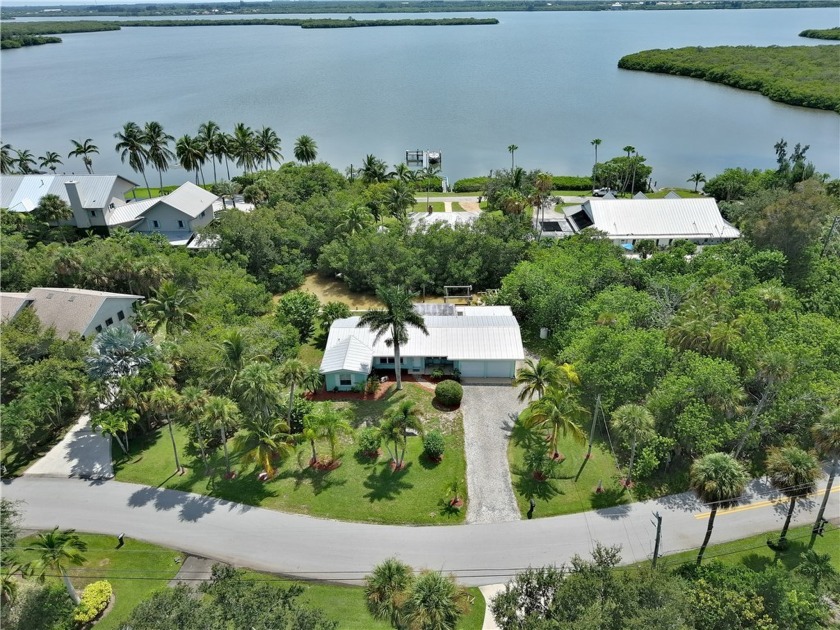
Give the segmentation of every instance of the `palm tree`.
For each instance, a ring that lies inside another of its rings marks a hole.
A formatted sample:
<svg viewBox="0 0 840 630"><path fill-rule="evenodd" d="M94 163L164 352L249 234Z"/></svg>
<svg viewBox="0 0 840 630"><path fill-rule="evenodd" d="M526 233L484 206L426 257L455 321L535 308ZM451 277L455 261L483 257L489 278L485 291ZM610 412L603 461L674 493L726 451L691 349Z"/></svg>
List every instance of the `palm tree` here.
<svg viewBox="0 0 840 630"><path fill-rule="evenodd" d="M387 559L376 566L370 575L365 578L365 596L368 609L373 617L379 620L388 621L395 628L402 627L401 611L407 600L413 581L413 573L412 568L394 557Z"/></svg>
<svg viewBox="0 0 840 630"><path fill-rule="evenodd" d="M162 172L167 171L169 167L170 160L174 159L175 155L169 147L169 143L175 140L173 136L166 133L160 123L153 121L146 123L143 130L142 138L142 142L145 147L147 161L153 165L159 172L159 182L161 193L163 188L162 177Z"/></svg>
<svg viewBox="0 0 840 630"><path fill-rule="evenodd" d="M268 478L272 478L276 471L274 464L275 459L290 456L294 451L288 425L281 421L272 419L266 422L254 421L246 422L242 428L242 432L238 434L234 440L234 446L236 450L242 453L241 458L242 463L256 463L260 465Z"/></svg>
<svg viewBox="0 0 840 630"><path fill-rule="evenodd" d="M369 153L364 159L362 166L359 171L362 181L366 184L381 183L387 181L388 177L387 168L387 164L382 160Z"/></svg>
<svg viewBox="0 0 840 630"><path fill-rule="evenodd" d="M95 154L99 154L99 150L97 146L92 143L92 139L88 138L82 142L75 140L71 140L71 142L74 146L73 150L68 155L68 157L81 157L88 173L89 174L93 174L92 161L91 155Z"/></svg>
<svg viewBox="0 0 840 630"><path fill-rule="evenodd" d="M94 379L112 383L121 378L137 374L141 368L151 363L155 352L151 339L148 334L133 331L128 325L123 325L108 327L97 335L92 344L90 353L86 360L88 374Z"/></svg>
<svg viewBox="0 0 840 630"><path fill-rule="evenodd" d="M303 423L302 438L309 441L312 452L312 456L310 460L310 466L314 465L318 462L316 446L316 441L319 437L319 422L320 420L319 407L317 406L304 416Z"/></svg>
<svg viewBox="0 0 840 630"><path fill-rule="evenodd" d="M337 409L327 402L328 406L321 411L320 418L318 425L321 437L326 438L330 446L330 453L331 461L336 461L336 450L338 439L341 435L352 435L353 429L351 424L352 418L352 411L349 409Z"/></svg>
<svg viewBox="0 0 840 630"><path fill-rule="evenodd" d="M394 442L395 452L390 453L396 470L403 468L407 444L408 430L423 434L423 427L416 404L410 400L403 400L397 406L393 406L386 412L384 421L380 427L380 430L387 447L387 440Z"/></svg>
<svg viewBox="0 0 840 630"><path fill-rule="evenodd" d="M239 185L234 182L228 181L222 181L213 185L212 189L213 193L221 197L223 201L223 208L226 209L226 199L230 198L232 202L233 208L237 208L236 203L235 196L239 193L240 189Z"/></svg>
<svg viewBox="0 0 840 630"><path fill-rule="evenodd" d="M42 168L47 168L54 173L56 172L57 166L63 164L59 154L57 152L47 151L44 156L40 156L38 159L40 160L39 167Z"/></svg>
<svg viewBox="0 0 840 630"><path fill-rule="evenodd" d="M143 141L143 131L135 122L128 122L123 125L123 130L114 134L114 136L118 141L114 149L120 154L121 163L125 163L127 158L130 167L134 171L142 174L147 190L148 195L151 196L150 189L145 172L148 156Z"/></svg>
<svg viewBox="0 0 840 630"><path fill-rule="evenodd" d="M188 309L195 305L196 300L194 295L179 287L172 281L166 279L157 290L154 297L148 300L141 308L149 314L152 324L152 330L155 334L163 327L164 334L187 328L197 321L195 317Z"/></svg>
<svg viewBox="0 0 840 630"><path fill-rule="evenodd" d="M213 167L213 179L214 185L217 181L216 166L217 159L220 163L224 153L224 135L221 133L219 125L212 120L200 125L198 129L198 138L205 147L207 155L210 156Z"/></svg>
<svg viewBox="0 0 840 630"><path fill-rule="evenodd" d="M655 435L654 426L654 418L650 411L644 406L635 404L625 404L615 410L612 415L613 426L617 433L625 439L631 441L631 453L628 468L628 475L625 485L630 486L632 482L632 475L637 443L640 438L644 440Z"/></svg>
<svg viewBox="0 0 840 630"><path fill-rule="evenodd" d="M296 141L294 149L294 154L296 159L305 164L309 164L315 161L317 157L317 145L313 138L307 135L301 135Z"/></svg>
<svg viewBox="0 0 840 630"><path fill-rule="evenodd" d="M631 145L628 145L622 148L627 154L628 159L630 157L632 153L636 151L635 147Z"/></svg>
<svg viewBox="0 0 840 630"><path fill-rule="evenodd" d="M229 134L221 132L217 140L217 146L220 156L224 158L225 166L226 168L227 180L231 179L229 168L229 161L233 156L233 137Z"/></svg>
<svg viewBox="0 0 840 630"><path fill-rule="evenodd" d="M17 165L20 172L24 174L32 173L32 168L36 162L35 158L31 152L25 148L21 150L15 150L16 156L14 160Z"/></svg>
<svg viewBox="0 0 840 630"><path fill-rule="evenodd" d="M704 174L701 172L696 172L691 175L691 177L686 181L690 182L694 182L695 186L694 192L697 193L699 184L707 181Z"/></svg>
<svg viewBox="0 0 840 630"><path fill-rule="evenodd" d="M204 419L215 427L219 429L224 453L226 472L227 477L231 477L229 454L227 447L227 440L226 427L230 426L235 427L240 417L240 411L236 403L232 400L223 396L210 396L207 400L204 409Z"/></svg>
<svg viewBox="0 0 840 630"><path fill-rule="evenodd" d="M280 386L280 376L274 366L268 363L260 362L251 362L242 369L238 376L233 388L233 397L245 417L266 420L276 416L282 400L282 392Z"/></svg>
<svg viewBox="0 0 840 630"><path fill-rule="evenodd" d="M324 379L319 370L319 368L313 366L308 368L306 373L299 385L306 391L314 394L316 392L322 387Z"/></svg>
<svg viewBox="0 0 840 630"><path fill-rule="evenodd" d="M531 402L520 415L520 420L523 426L529 429L544 428L550 429L549 441L552 457L557 460L562 456L557 447L561 432L564 437L568 435L582 445L586 440L585 434L579 422L587 413L570 390L550 386L545 392L542 398Z"/></svg>
<svg viewBox="0 0 840 630"><path fill-rule="evenodd" d="M291 425L291 416L293 408L294 400L295 387L302 384L309 377L309 372L307 365L297 358L292 358L284 362L280 368L280 381L285 385L289 387L289 396L287 416L287 423Z"/></svg>
<svg viewBox="0 0 840 630"><path fill-rule="evenodd" d="M247 340L239 330L234 329L226 336L222 342L216 345L216 349L220 356L219 363L210 373L210 378L214 391L230 394L234 391L238 377L249 361L266 361L267 357L261 356L251 357Z"/></svg>
<svg viewBox="0 0 840 630"><path fill-rule="evenodd" d="M172 416L180 411L183 405L183 401L181 396L176 389L167 385L155 387L148 395L147 402L150 409L157 415L162 416L166 419L173 448L174 457L176 465L176 473L182 474L184 470L180 463L173 431L172 426Z"/></svg>
<svg viewBox="0 0 840 630"><path fill-rule="evenodd" d="M196 431L197 442L202 460L207 466L207 458L205 448L205 441L202 434L201 427L201 422L205 414L205 408L208 401L208 393L204 390L197 386L190 385L183 388L182 393L182 398L183 404L181 410L183 420L193 425Z"/></svg>
<svg viewBox="0 0 840 630"><path fill-rule="evenodd" d="M373 310L365 312L360 318L357 327L369 327L376 335L374 343L378 342L384 335L389 334L385 341L387 346L393 346L394 352L396 379L396 390L402 390L400 346L408 342L408 326L415 327L427 335L429 334L422 316L414 309L412 301L416 294L401 285L393 287L383 287L377 290L377 295L385 306L385 310Z"/></svg>
<svg viewBox="0 0 840 630"><path fill-rule="evenodd" d="M811 578L813 590L817 591L819 587L820 582L829 579L835 579L838 575L838 571L834 568L832 558L830 554L820 554L810 549L801 554L802 562L795 570L799 574Z"/></svg>
<svg viewBox="0 0 840 630"><path fill-rule="evenodd" d="M228 148L237 165L241 167L247 173L256 167L259 151L256 138L252 129L243 123L237 123L234 129L234 133Z"/></svg>
<svg viewBox="0 0 840 630"><path fill-rule="evenodd" d="M527 358L523 367L518 370L513 385L522 387L518 397L519 402L531 401L535 395L539 400L548 388L559 386L561 379L559 366L548 359L540 358L536 361L531 358Z"/></svg>
<svg viewBox="0 0 840 630"><path fill-rule="evenodd" d="M199 185L199 174L201 174L202 182L204 180L201 168L206 158L206 150L202 142L198 137L194 138L187 134L177 140L175 145L177 158L184 171L195 171L195 184Z"/></svg>
<svg viewBox="0 0 840 630"><path fill-rule="evenodd" d="M103 435L112 437L127 456L128 452L128 431L139 419L139 414L132 409L127 408L110 411L103 411L92 416L91 425L93 429L99 429ZM120 432L125 436L125 443L120 438Z"/></svg>
<svg viewBox="0 0 840 630"><path fill-rule="evenodd" d="M518 145L513 144L509 144L507 148L508 151L511 155L511 171L513 171L515 167L515 151L519 149Z"/></svg>
<svg viewBox="0 0 840 630"><path fill-rule="evenodd" d="M817 480L821 474L819 463L815 456L795 446L786 446L779 448L771 448L768 452L766 467L769 479L774 488L778 490L790 499L790 503L785 523L780 536L779 543L784 544L797 499L806 496L815 490Z"/></svg>
<svg viewBox="0 0 840 630"><path fill-rule="evenodd" d="M470 609L470 598L466 590L456 584L454 578L435 571L425 571L415 580L409 597L405 604L403 617L408 628L420 630L454 630L462 616Z"/></svg>
<svg viewBox="0 0 840 630"><path fill-rule="evenodd" d="M840 406L835 406L832 410L824 414L821 418L812 428L812 434L816 450L819 455L830 460L830 466L827 484L819 512L811 536L809 548L813 547L817 533L821 525L836 473L840 456Z"/></svg>
<svg viewBox="0 0 840 630"><path fill-rule="evenodd" d="M710 506L710 514L706 534L698 554L696 563L699 567L711 536L717 511L721 508L725 509L737 505L746 486L748 479L747 473L743 466L731 455L724 453L711 453L699 459L695 460L691 467L689 479L691 488L696 494L699 499Z"/></svg>
<svg viewBox="0 0 840 630"><path fill-rule="evenodd" d="M389 190L385 205L389 212L394 218L401 219L405 218L407 210L415 204L415 198L411 189L404 182L398 182Z"/></svg>
<svg viewBox="0 0 840 630"><path fill-rule="evenodd" d="M373 224L373 217L370 210L367 206L361 204L357 204L346 209L342 215L342 219L339 225L340 230L350 235L363 231Z"/></svg>
<svg viewBox="0 0 840 630"><path fill-rule="evenodd" d="M595 163L597 166L598 160L598 147L602 144L602 140L600 138L596 138L592 140L590 144L594 147L595 151Z"/></svg>
<svg viewBox="0 0 840 630"><path fill-rule="evenodd" d="M258 151L258 155L265 164L266 169L271 169L271 159L281 161L283 157L280 152L281 148L281 141L274 130L268 127L263 126L260 131L256 136L255 140Z"/></svg>
<svg viewBox="0 0 840 630"><path fill-rule="evenodd" d="M394 174L397 180L407 184L414 183L417 179L417 173L404 163L394 164Z"/></svg>
<svg viewBox="0 0 840 630"><path fill-rule="evenodd" d="M74 529L61 531L56 527L50 532L38 534L37 540L31 543L26 547L26 551L35 552L38 556L33 567L40 573L42 580L47 569L59 572L64 582L66 588L74 604L79 605L80 599L66 572L69 565L80 566L85 563L85 558L82 554L87 550L87 544L76 535Z"/></svg>
<svg viewBox="0 0 840 630"><path fill-rule="evenodd" d="M11 174L16 161L11 155L11 151L15 151L10 144L7 143L0 146L0 174Z"/></svg>
<svg viewBox="0 0 840 630"><path fill-rule="evenodd" d="M71 219L73 216L73 211L69 204L54 194L46 194L40 200L38 205L33 209L32 214L35 219L47 223L58 223L62 221Z"/></svg>

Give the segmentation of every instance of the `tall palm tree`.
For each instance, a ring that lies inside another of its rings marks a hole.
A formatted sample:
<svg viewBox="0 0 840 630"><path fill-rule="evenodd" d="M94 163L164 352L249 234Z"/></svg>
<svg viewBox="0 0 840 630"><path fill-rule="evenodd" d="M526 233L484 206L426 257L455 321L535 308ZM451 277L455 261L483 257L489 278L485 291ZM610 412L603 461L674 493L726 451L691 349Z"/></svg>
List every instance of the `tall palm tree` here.
<svg viewBox="0 0 840 630"><path fill-rule="evenodd" d="M583 445L587 439L580 424L586 413L585 409L581 406L576 397L570 390L554 387L549 387L540 399L532 401L520 415L520 420L523 426L530 429L536 429L540 428L550 430L549 441L552 457L558 459L561 455L558 449L559 435L568 436Z"/></svg>
<svg viewBox="0 0 840 630"><path fill-rule="evenodd" d="M636 151L635 147L631 145L626 145L623 149L627 154L628 159L630 156L631 158L631 154Z"/></svg>
<svg viewBox="0 0 840 630"><path fill-rule="evenodd" d="M281 382L289 388L289 395L287 415L287 423L291 426L291 418L294 402L294 395L296 386L303 384L309 375L309 371L306 364L296 357L288 360L281 365L279 375Z"/></svg>
<svg viewBox="0 0 840 630"><path fill-rule="evenodd" d="M266 169L270 169L272 159L279 161L283 160L283 156L280 152L281 148L281 141L274 130L268 127L263 126L260 131L256 134L256 142L259 157L264 163Z"/></svg>
<svg viewBox="0 0 840 630"><path fill-rule="evenodd" d="M639 439L643 440L655 435L654 424L654 418L650 411L644 406L635 404L624 404L612 413L612 424L617 433L625 439L631 441L631 453L628 468L628 475L625 485L629 486L632 482L632 475L637 443Z"/></svg>
<svg viewBox="0 0 840 630"><path fill-rule="evenodd" d="M201 426L209 396L207 391L195 385L189 385L184 387L181 393L183 404L181 408L181 414L184 421L192 424L196 431L197 442L202 460L207 465L207 459L205 445L205 441L202 434Z"/></svg>
<svg viewBox="0 0 840 630"><path fill-rule="evenodd" d="M596 138L592 140L590 144L594 147L595 153L595 163L597 166L598 160L598 147L602 144L602 140L600 138Z"/></svg>
<svg viewBox="0 0 840 630"><path fill-rule="evenodd" d="M515 167L515 153L519 148L516 144L511 144L506 148L511 155L511 171L513 171Z"/></svg>
<svg viewBox="0 0 840 630"><path fill-rule="evenodd" d="M373 617L379 620L388 621L395 628L402 627L401 613L414 579L411 567L392 556L375 566L371 574L365 578L365 596L368 609Z"/></svg>
<svg viewBox="0 0 840 630"><path fill-rule="evenodd" d="M821 418L812 428L812 434L816 450L819 455L830 460L830 466L827 484L821 505L811 536L809 547L813 547L817 533L820 528L838 467L838 460L840 460L840 406L835 405L832 410L824 414Z"/></svg>
<svg viewBox="0 0 840 630"><path fill-rule="evenodd" d="M142 174L147 190L148 195L151 196L150 189L145 172L148 156L143 141L143 130L135 122L128 122L124 124L122 131L115 133L114 136L118 141L114 149L120 154L121 163L125 163L127 158L129 165L133 171Z"/></svg>
<svg viewBox="0 0 840 630"><path fill-rule="evenodd" d="M206 149L206 153L211 159L213 167L213 177L214 185L217 181L216 166L216 161L220 162L224 155L224 137L218 124L211 120L201 124L198 129L198 137Z"/></svg>
<svg viewBox="0 0 840 630"><path fill-rule="evenodd" d="M150 298L141 308L147 312L152 323L152 330L155 334L162 328L164 332L164 336L168 333L184 329L196 322L196 318L189 310L196 304L195 295L183 289L170 280L163 281L155 293L154 297Z"/></svg>
<svg viewBox="0 0 840 630"><path fill-rule="evenodd" d="M274 366L268 363L260 362L251 362L244 367L239 374L233 388L233 397L245 417L266 420L276 416L282 401L282 391L280 385L280 376Z"/></svg>
<svg viewBox="0 0 840 630"><path fill-rule="evenodd" d="M408 210L415 204L414 192L404 183L399 181L389 190L385 205L391 215L395 218L400 219L404 219Z"/></svg>
<svg viewBox="0 0 840 630"><path fill-rule="evenodd" d="M372 225L374 221L370 209L366 206L362 204L357 204L346 209L341 216L341 223L338 225L340 230L350 235L363 231Z"/></svg>
<svg viewBox="0 0 840 630"><path fill-rule="evenodd" d="M37 206L33 209L32 214L36 220L48 223L57 223L64 220L70 220L73 216L73 211L69 204L54 194L46 194L40 200Z"/></svg>
<svg viewBox="0 0 840 630"><path fill-rule="evenodd" d="M74 147L72 151L68 155L68 157L81 157L88 173L93 175L93 165L91 155L99 154L99 150L97 146L92 143L92 139L88 138L82 142L75 140L70 140Z"/></svg>
<svg viewBox="0 0 840 630"><path fill-rule="evenodd" d="M390 431L397 431L401 434L403 439L399 442L402 447L401 453L397 451L395 442L395 451L396 459L395 464L397 470L404 466L404 462L407 445L408 430L412 430L420 434L423 434L423 426L420 418L419 411L414 401L408 400L403 400L398 405L390 407L386 414L386 419Z"/></svg>
<svg viewBox="0 0 840 630"><path fill-rule="evenodd" d="M240 419L240 410L236 403L232 400L224 396L210 396L207 400L204 409L204 419L213 426L219 429L224 453L226 471L226 475L230 478L231 472L229 454L227 446L227 438L226 427L235 427Z"/></svg>
<svg viewBox="0 0 840 630"><path fill-rule="evenodd" d="M265 356L251 356L249 345L246 339L239 330L232 330L216 347L219 357L219 363L211 370L210 379L214 390L226 394L231 394L235 387L239 375L250 361L267 361Z"/></svg>
<svg viewBox="0 0 840 630"><path fill-rule="evenodd" d="M517 371L513 386L522 388L517 399L521 402L529 401L536 397L541 398L549 387L558 387L561 381L560 369L558 365L548 359L540 358L536 361L531 358L527 358L523 366Z"/></svg>
<svg viewBox="0 0 840 630"><path fill-rule="evenodd" d="M26 551L35 552L38 556L33 567L43 577L47 570L53 570L59 573L72 600L76 605L80 604L80 599L67 574L67 568L72 565L81 566L85 561L83 554L87 549L87 544L76 535L74 529L61 531L56 527L50 532L38 534L38 539L26 546Z"/></svg>
<svg viewBox="0 0 840 630"><path fill-rule="evenodd" d="M230 198L232 202L233 208L237 208L235 196L240 192L240 186L234 182L225 180L214 184L212 188L213 193L221 197L223 202L223 208L226 209L226 199Z"/></svg>
<svg viewBox="0 0 840 630"><path fill-rule="evenodd" d="M294 154L296 159L305 164L309 164L315 161L317 157L317 145L313 138L307 135L301 135L296 141L294 149Z"/></svg>
<svg viewBox="0 0 840 630"><path fill-rule="evenodd" d="M162 177L162 173L168 170L170 161L174 159L175 155L169 147L170 142L174 142L175 138L166 132L161 124L155 121L151 121L146 123L143 130L142 138L142 142L145 148L147 161L154 166L159 173L159 181L160 189L163 189Z"/></svg>
<svg viewBox="0 0 840 630"><path fill-rule="evenodd" d="M281 421L272 419L266 422L252 421L244 423L242 430L234 439L234 446L236 450L242 453L241 458L242 463L256 463L260 465L267 476L272 479L276 471L274 461L278 458L288 457L294 452L294 448L288 425Z"/></svg>
<svg viewBox="0 0 840 630"><path fill-rule="evenodd" d="M444 575L440 572L434 571L425 571L415 580L409 597L404 606L404 618L409 628L421 630L454 630L462 616L470 609L470 597L465 589L457 585L453 577Z"/></svg>
<svg viewBox="0 0 840 630"><path fill-rule="evenodd" d="M15 161L11 154L14 150L12 146L8 143L0 145L0 174L10 174L13 172Z"/></svg>
<svg viewBox="0 0 840 630"><path fill-rule="evenodd" d="M382 160L371 154L367 154L364 159L362 166L359 170L359 174L363 182L367 184L381 183L388 180L387 164Z"/></svg>
<svg viewBox="0 0 840 630"><path fill-rule="evenodd" d="M58 152L47 151L44 156L40 156L38 159L40 160L39 167L42 168L47 168L55 173L58 165L62 165L63 163Z"/></svg>
<svg viewBox="0 0 840 630"><path fill-rule="evenodd" d="M693 182L695 186L694 191L696 194L698 191L698 187L700 183L704 183L707 181L704 174L698 171L692 174L691 177L686 181Z"/></svg>
<svg viewBox="0 0 840 630"><path fill-rule="evenodd" d="M396 179L406 184L413 184L417 179L417 173L406 165L405 163L394 164L394 174Z"/></svg>
<svg viewBox="0 0 840 630"><path fill-rule="evenodd" d="M194 171L195 175L195 184L199 184L199 174L204 182L203 172L201 168L206 159L206 150L204 145L199 138L186 134L177 140L175 146L176 152L176 156L182 168L187 171Z"/></svg>
<svg viewBox="0 0 840 630"><path fill-rule="evenodd" d="M228 148L231 156L235 159L236 164L242 168L247 173L256 168L259 151L256 138L252 129L243 123L237 123Z"/></svg>
<svg viewBox="0 0 840 630"><path fill-rule="evenodd" d="M176 473L182 474L184 470L180 463L176 444L172 427L172 416L178 413L182 406L183 402L181 396L176 389L170 386L165 385L154 388L148 395L147 400L149 408L158 416L163 416L167 423L172 444L176 468Z"/></svg>
<svg viewBox="0 0 840 630"><path fill-rule="evenodd" d="M19 171L24 174L33 173L33 166L37 163L34 156L28 149L22 149L20 150L15 150L16 157L14 159Z"/></svg>
<svg viewBox="0 0 840 630"><path fill-rule="evenodd" d="M348 409L336 409L330 402L325 402L320 404L316 414L316 419L313 425L316 429L318 437L325 438L330 446L330 453L331 461L336 461L336 449L339 437L342 435L350 435L354 432L351 424L352 416L352 412Z"/></svg>
<svg viewBox="0 0 840 630"><path fill-rule="evenodd" d="M217 142L217 146L219 151L219 155L224 158L225 168L226 168L227 180L231 180L229 165L229 160L233 158L233 138L231 134L220 132Z"/></svg>
<svg viewBox="0 0 840 630"><path fill-rule="evenodd" d="M127 455L128 453L128 433L130 429L139 419L139 415L134 409L127 408L110 411L106 410L92 415L91 422L92 429L99 429L103 435L112 437L117 443L122 451ZM125 437L125 443L120 438L120 432Z"/></svg>
<svg viewBox="0 0 840 630"><path fill-rule="evenodd" d="M768 451L766 466L769 479L773 487L789 498L790 502L786 520L780 536L779 543L784 543L797 500L815 491L816 481L822 473L817 459L814 455L795 446L787 446L779 448L773 448Z"/></svg>
<svg viewBox="0 0 840 630"><path fill-rule="evenodd" d="M717 511L721 508L725 509L737 505L746 486L748 479L748 474L742 465L731 455L724 453L712 453L694 461L691 467L689 478L690 486L700 500L709 505L710 513L706 534L697 556L697 567L702 563L702 559L711 536Z"/></svg>
<svg viewBox="0 0 840 630"><path fill-rule="evenodd" d="M400 346L408 342L408 326L418 329L425 334L429 334L422 316L413 308L413 298L417 296L403 285L393 287L381 287L376 293L385 306L385 310L373 310L365 312L360 318L357 327L369 327L376 335L374 343L378 342L383 336L389 335L385 340L386 345L394 348L394 352L396 379L396 390L402 390Z"/></svg>

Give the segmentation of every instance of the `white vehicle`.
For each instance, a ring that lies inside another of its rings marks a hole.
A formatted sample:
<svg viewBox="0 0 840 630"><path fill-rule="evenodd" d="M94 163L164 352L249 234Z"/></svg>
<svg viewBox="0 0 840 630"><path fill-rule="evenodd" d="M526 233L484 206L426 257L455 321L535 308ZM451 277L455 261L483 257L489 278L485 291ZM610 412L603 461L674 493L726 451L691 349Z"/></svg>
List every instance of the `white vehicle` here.
<svg viewBox="0 0 840 630"><path fill-rule="evenodd" d="M593 191L593 196L598 197L603 197L610 193L614 192L611 188L607 187L603 188L600 188Z"/></svg>

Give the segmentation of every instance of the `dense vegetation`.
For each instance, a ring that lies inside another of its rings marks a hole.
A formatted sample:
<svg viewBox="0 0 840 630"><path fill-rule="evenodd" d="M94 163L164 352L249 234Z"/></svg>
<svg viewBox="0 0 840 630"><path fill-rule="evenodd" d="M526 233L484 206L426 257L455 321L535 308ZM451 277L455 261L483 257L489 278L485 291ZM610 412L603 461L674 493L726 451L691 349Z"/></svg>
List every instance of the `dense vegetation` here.
<svg viewBox="0 0 840 630"><path fill-rule="evenodd" d="M120 30L120 25L114 22L80 21L52 21L30 22L14 22L3 25L3 37L19 37L29 35L49 35L62 34Z"/></svg>
<svg viewBox="0 0 840 630"><path fill-rule="evenodd" d="M830 40L840 40L840 27L833 27L835 28L823 29L806 29L799 34L801 37Z"/></svg>
<svg viewBox="0 0 840 630"><path fill-rule="evenodd" d="M475 18L410 19L358 20L350 17L344 20L334 19L229 19L207 20L196 19L186 20L168 20L122 21L118 24L127 27L167 27L253 25L282 26L299 26L305 29L349 28L387 26L452 26L475 25L491 25L498 24L498 20L494 18L479 19Z"/></svg>
<svg viewBox="0 0 840 630"><path fill-rule="evenodd" d="M19 36L8 36L5 32L0 35L0 49L10 49L54 43L61 43L61 38L31 35Z"/></svg>
<svg viewBox="0 0 840 630"><path fill-rule="evenodd" d="M761 47L741 46L737 47L720 46L710 48L696 47L662 50L649 50L622 57L618 63L619 68L693 77L742 89L757 91L773 100L793 105L840 112L840 48L833 46Z"/></svg>

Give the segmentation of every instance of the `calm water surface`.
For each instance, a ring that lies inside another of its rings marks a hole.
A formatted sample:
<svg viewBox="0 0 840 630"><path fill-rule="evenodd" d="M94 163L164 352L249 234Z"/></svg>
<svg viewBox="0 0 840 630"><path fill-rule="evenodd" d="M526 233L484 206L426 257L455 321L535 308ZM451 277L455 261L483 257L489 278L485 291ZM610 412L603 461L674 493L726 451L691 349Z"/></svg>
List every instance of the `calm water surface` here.
<svg viewBox="0 0 840 630"><path fill-rule="evenodd" d="M697 169L711 176L729 166L770 168L774 163L773 144L780 138L811 145L808 155L821 171L840 176L840 115L781 105L755 94L689 79L618 70L620 56L645 49L702 45L819 45L796 36L802 29L837 25L837 9L728 11L590 12L477 14L499 18L497 26L368 28L320 30L265 26L129 28L114 32L62 35L65 43L3 52L0 58L0 125L3 142L30 149L36 156L52 149L66 155L72 139L92 138L102 152L93 159L96 172L118 172L138 180L113 150L113 134L127 121L159 120L171 135L194 134L199 123L212 118L229 132L236 122L273 127L283 140L283 154L290 160L295 137L309 134L318 142L319 156L341 170L372 153L392 164L403 160L405 149L434 148L444 152L444 174L453 180L511 166L507 145L518 144L517 165L568 174L588 174L594 157L590 139L603 138L599 159L622 154L622 146L632 145L647 158L659 185L682 185ZM164 178L171 183L182 182L187 175L175 168ZM83 172L81 160L65 159L67 171Z"/></svg>

